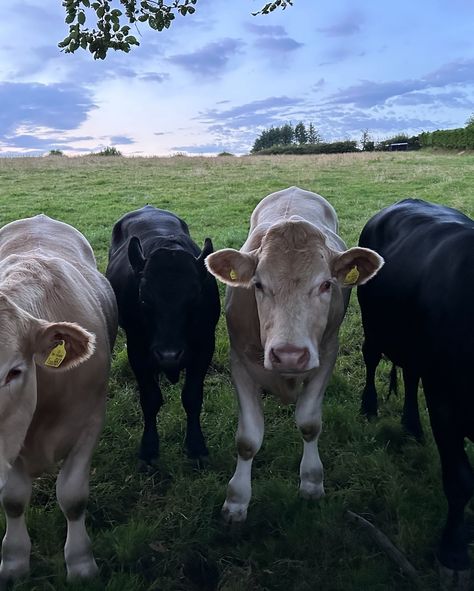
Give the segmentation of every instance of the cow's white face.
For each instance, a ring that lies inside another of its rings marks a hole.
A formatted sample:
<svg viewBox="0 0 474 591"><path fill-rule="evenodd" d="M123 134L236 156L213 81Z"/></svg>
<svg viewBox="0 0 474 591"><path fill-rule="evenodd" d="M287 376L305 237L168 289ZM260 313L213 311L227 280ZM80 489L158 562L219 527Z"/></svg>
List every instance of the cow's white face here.
<svg viewBox="0 0 474 591"><path fill-rule="evenodd" d="M250 253L243 253L230 249L215 252L206 259L207 267L217 278L231 286L254 289L259 318L261 343L264 350L264 367L287 375L303 373L319 367L320 345L329 323L337 323L336 330L342 318L342 310L336 311L330 304L341 287L351 287L365 282L377 273L384 261L377 253L368 249L356 248L341 252L335 252L327 247L324 235L309 222L288 220L271 227L264 236L259 249Z"/></svg>
<svg viewBox="0 0 474 591"><path fill-rule="evenodd" d="M19 454L36 407L37 394L36 365L42 366L53 372L66 370L76 366L90 357L94 350L95 336L77 325L65 322L53 323L35 318L17 306L5 294L0 294L0 491L5 484L9 468Z"/></svg>

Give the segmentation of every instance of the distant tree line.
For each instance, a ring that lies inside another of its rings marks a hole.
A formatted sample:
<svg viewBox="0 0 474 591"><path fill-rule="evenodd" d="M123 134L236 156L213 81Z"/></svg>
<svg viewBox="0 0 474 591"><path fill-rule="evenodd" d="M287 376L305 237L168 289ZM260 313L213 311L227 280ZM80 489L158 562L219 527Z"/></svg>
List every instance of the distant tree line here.
<svg viewBox="0 0 474 591"><path fill-rule="evenodd" d="M474 149L474 114L472 114L466 122L466 127L446 130L439 130L432 132L422 132L419 137L421 147L431 147L449 149Z"/></svg>
<svg viewBox="0 0 474 591"><path fill-rule="evenodd" d="M271 127L262 131L255 141L251 151L253 153L259 152L277 146L299 146L308 144L313 145L321 143L321 137L318 131L315 127L313 123L309 123L307 128L303 122L299 122L294 128L291 123L287 123L279 127Z"/></svg>

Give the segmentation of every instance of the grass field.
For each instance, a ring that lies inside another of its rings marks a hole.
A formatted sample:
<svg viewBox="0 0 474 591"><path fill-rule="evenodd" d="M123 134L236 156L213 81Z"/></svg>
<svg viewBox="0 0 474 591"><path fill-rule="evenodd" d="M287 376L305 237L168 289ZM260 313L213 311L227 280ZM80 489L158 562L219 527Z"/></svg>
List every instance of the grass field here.
<svg viewBox="0 0 474 591"><path fill-rule="evenodd" d="M293 407L282 406L270 397L265 399L266 432L263 446L254 463L253 496L246 525L231 530L221 522L219 513L235 463L236 410L227 361L228 347L223 318L219 324L216 354L206 384L203 425L211 455L208 467L199 471L182 453L185 423L178 387L164 386L166 402L160 415L161 457L156 473L139 472L136 454L141 430L141 419L135 385L120 335L115 350L106 425L93 461L88 522L101 577L94 582L66 587L91 591L189 591L196 590L245 591L295 591L408 590L415 587L361 529L346 520L347 508L367 517L395 543L419 571L421 589L438 588L434 553L447 508L441 487L439 463L422 397L422 419L428 441L422 446L405 436L399 426L402 398L381 401L381 418L368 424L358 413L364 374L361 352L362 332L355 293L341 331L341 348L336 370L325 398L320 451L325 470L326 497L315 504L297 498L298 468L303 444L293 422ZM0 224L41 212L74 225L86 235L95 250L100 269L104 271L112 225L124 213L148 203L176 212L188 222L193 237L201 246L206 235L212 237L215 248L240 247L246 237L250 214L262 196L294 184L325 196L338 211L342 238L353 247L366 220L382 207L404 197L413 196L453 206L474 217L474 155L420 152L311 156L132 159L95 157L76 158L0 159ZM53 474L37 480L27 520L33 545L31 578L16 584L14 590L61 590L66 588L62 550L66 524L55 502ZM378 376L379 393L386 395L389 366L382 364Z"/></svg>

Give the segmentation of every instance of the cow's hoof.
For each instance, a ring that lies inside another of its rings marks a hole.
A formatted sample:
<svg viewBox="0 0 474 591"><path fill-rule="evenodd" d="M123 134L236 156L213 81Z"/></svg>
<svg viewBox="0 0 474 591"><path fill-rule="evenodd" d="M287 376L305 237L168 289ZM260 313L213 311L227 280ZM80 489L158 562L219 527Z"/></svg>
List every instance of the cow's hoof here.
<svg viewBox="0 0 474 591"><path fill-rule="evenodd" d="M94 559L85 559L82 561L73 563L67 565L67 580L71 581L83 579L89 579L93 578L97 576L99 572L97 565Z"/></svg>
<svg viewBox="0 0 474 591"><path fill-rule="evenodd" d="M301 497L307 500L316 500L322 498L325 494L324 488L323 484L317 484L310 482L302 482L299 489L299 493Z"/></svg>
<svg viewBox="0 0 474 591"><path fill-rule="evenodd" d="M237 523L241 523L245 521L247 517L247 506L241 504L225 501L221 511L222 517L225 522L230 524Z"/></svg>
<svg viewBox="0 0 474 591"><path fill-rule="evenodd" d="M0 589L6 589L9 582L14 581L29 574L29 562L21 560L2 560L0 567Z"/></svg>
<svg viewBox="0 0 474 591"><path fill-rule="evenodd" d="M204 442L200 444L186 444L186 452L189 459L199 459L208 456L209 452Z"/></svg>
<svg viewBox="0 0 474 591"><path fill-rule="evenodd" d="M151 458L147 460L141 459L139 459L138 466L138 471L145 474L149 473L153 473L157 471L159 463L159 459L157 458Z"/></svg>
<svg viewBox="0 0 474 591"><path fill-rule="evenodd" d="M200 471L206 469L209 465L209 456L206 455L204 456L190 458L190 462L192 463L193 468Z"/></svg>
<svg viewBox="0 0 474 591"><path fill-rule="evenodd" d="M421 426L415 424L415 425L402 421L402 426L404 430L408 435L412 437L419 443L424 443L424 434Z"/></svg>
<svg viewBox="0 0 474 591"><path fill-rule="evenodd" d="M439 564L439 571L440 587L442 591L469 591L470 587L470 569L462 570L453 570Z"/></svg>

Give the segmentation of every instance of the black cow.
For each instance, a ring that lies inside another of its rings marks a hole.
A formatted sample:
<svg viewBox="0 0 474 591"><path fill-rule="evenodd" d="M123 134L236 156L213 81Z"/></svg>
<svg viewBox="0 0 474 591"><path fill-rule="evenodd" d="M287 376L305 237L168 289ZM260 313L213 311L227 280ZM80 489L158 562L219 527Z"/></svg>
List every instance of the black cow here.
<svg viewBox="0 0 474 591"><path fill-rule="evenodd" d="M189 457L198 459L208 454L200 423L204 378L213 355L215 343L215 329L220 313L219 295L215 279L206 270L204 260L213 250L212 241L207 237L202 252L191 238L186 223L172 213L148 205L140 209L126 214L114 225L106 275L116 294L119 312L119 323L126 332L128 357L138 384L144 420L144 428L139 455L145 462L150 463L159 456L159 441L155 420L163 401L159 383L159 375L162 371L171 383L177 383L182 369L187 370L181 399L187 415L186 446Z"/></svg>
<svg viewBox="0 0 474 591"><path fill-rule="evenodd" d="M366 399L363 403L368 411L376 411L376 395L373 376L381 354L385 354L394 364L402 367L407 381L407 390L415 401L418 378L422 380L432 429L441 459L443 484L448 503L448 515L438 554L441 565L452 571L466 571L469 566L467 547L468 538L464 518L464 510L474 491L474 474L464 449L464 438L474 439L474 390L472 372L474 365L474 221L457 210L414 199L406 199L379 212L363 228L359 245L376 250L385 260L385 265L373 280L357 289L365 335L364 356L367 367Z"/></svg>

